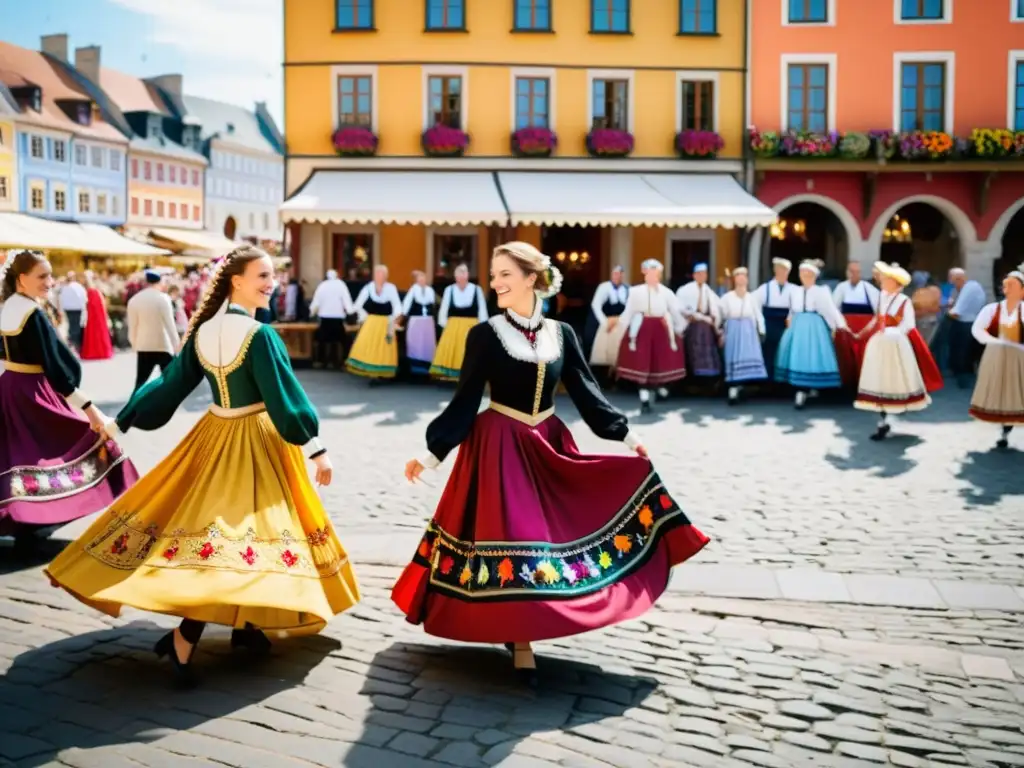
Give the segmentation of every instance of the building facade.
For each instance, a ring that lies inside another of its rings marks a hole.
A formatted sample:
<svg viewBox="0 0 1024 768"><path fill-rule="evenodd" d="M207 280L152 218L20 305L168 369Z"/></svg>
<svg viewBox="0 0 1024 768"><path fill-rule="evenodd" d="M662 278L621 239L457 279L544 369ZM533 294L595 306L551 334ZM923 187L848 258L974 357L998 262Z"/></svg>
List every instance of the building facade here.
<svg viewBox="0 0 1024 768"><path fill-rule="evenodd" d="M0 85L0 134L0 211L17 211L19 198L15 125L13 120L14 114L14 103L4 85Z"/></svg>
<svg viewBox="0 0 1024 768"><path fill-rule="evenodd" d="M742 172L745 117L746 22L744 3L721 0L646 0L642 15L630 0L490 0L427 0L411 8L372 0L285 0L285 114L288 143L283 214L300 274L314 284L332 267L354 282L366 279L373 264L387 264L400 288L409 285L413 268L425 270L436 285L448 283L457 264L466 263L474 279L487 284L489 250L501 240L529 240L556 258L566 274L565 295L570 302L584 302L614 264L623 264L636 280L642 258L663 259L671 282L685 281L696 261L710 261L718 274L740 262L742 231L768 224L774 215L746 193L736 179Z"/></svg>
<svg viewBox="0 0 1024 768"><path fill-rule="evenodd" d="M216 101L185 95L183 101L187 115L201 127L202 150L209 164L205 179L205 208L206 228L232 239L243 239L272 246L279 245L282 238L279 207L283 200L284 180L283 140L264 104L259 104L252 110Z"/></svg>
<svg viewBox="0 0 1024 768"><path fill-rule="evenodd" d="M855 8L835 0L758 0L752 3L749 108L757 196L780 214L780 221L765 235L750 242L749 261L764 274L772 255L824 257L829 275L839 278L848 260L897 262L942 281L949 267L962 266L989 288L1007 267L1024 259L1024 136L1024 7L1014 1L997 9L964 0L862 0Z"/></svg>

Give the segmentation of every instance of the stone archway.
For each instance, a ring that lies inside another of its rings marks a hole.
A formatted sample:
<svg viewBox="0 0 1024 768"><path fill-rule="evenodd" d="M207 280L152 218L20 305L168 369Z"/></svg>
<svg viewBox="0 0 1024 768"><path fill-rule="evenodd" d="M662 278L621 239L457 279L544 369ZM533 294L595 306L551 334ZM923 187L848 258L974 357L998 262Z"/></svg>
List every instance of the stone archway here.
<svg viewBox="0 0 1024 768"><path fill-rule="evenodd" d="M904 198L892 204L876 219L868 239L868 247L877 260L899 263L911 272L922 271L929 272L936 281L942 282L948 269L955 266L966 267L968 254L977 248L976 229L968 216L957 206L944 198L930 195L917 195Z"/></svg>
<svg viewBox="0 0 1024 768"><path fill-rule="evenodd" d="M991 233L989 241L999 243L1000 249L999 255L993 263L993 282L997 295L1000 293L1002 280L1008 272L1017 269L1024 261L1024 199L1020 199L1000 217Z"/></svg>

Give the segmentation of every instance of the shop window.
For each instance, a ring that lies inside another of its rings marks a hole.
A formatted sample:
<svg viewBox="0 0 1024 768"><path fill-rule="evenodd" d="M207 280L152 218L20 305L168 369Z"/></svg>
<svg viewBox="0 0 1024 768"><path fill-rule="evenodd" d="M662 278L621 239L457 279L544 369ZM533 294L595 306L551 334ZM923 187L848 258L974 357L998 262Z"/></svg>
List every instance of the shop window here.
<svg viewBox="0 0 1024 768"><path fill-rule="evenodd" d="M337 271L343 280L361 283L372 279L374 237L372 233L335 233L332 237L333 268Z"/></svg>

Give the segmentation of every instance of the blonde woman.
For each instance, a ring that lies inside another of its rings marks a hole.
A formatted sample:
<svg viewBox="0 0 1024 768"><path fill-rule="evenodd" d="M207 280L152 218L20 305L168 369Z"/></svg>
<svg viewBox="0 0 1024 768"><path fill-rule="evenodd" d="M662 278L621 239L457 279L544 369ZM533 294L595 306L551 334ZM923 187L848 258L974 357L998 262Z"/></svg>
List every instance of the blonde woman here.
<svg viewBox="0 0 1024 768"><path fill-rule="evenodd" d="M443 381L458 381L464 360L468 334L476 325L487 321L488 315L486 302L481 287L470 282L470 274L467 266L461 263L454 271L455 282L447 287L443 294L437 322L444 329L430 369L430 376Z"/></svg>
<svg viewBox="0 0 1024 768"><path fill-rule="evenodd" d="M471 329L458 388L448 407L426 429L427 454L406 464L405 477L414 482L426 468L435 468L457 447L458 455L443 496L412 561L393 588L392 597L411 623L423 623L428 634L466 642L505 643L512 653L514 667L532 681L536 667L531 643L585 632L639 616L665 591L670 569L700 551L710 540L693 526L665 488L624 415L607 402L589 368L572 327L542 317L542 301L558 292L562 277L549 258L527 243L514 242L497 247L491 259L491 285L502 313ZM597 436L624 443L638 455L583 455L565 424L554 414L556 386L561 382L586 423ZM490 386L490 408L478 414L485 387Z"/></svg>
<svg viewBox="0 0 1024 768"><path fill-rule="evenodd" d="M362 323L346 362L346 369L353 374L369 378L372 382L396 378L398 368L398 349L395 337L397 319L402 313L401 304L396 286L388 281L388 268L382 264L374 267L373 280L362 288L355 301L354 308Z"/></svg>
<svg viewBox="0 0 1024 768"><path fill-rule="evenodd" d="M423 271L416 270L412 272L413 284L405 296L402 307L402 315L404 319L406 352L409 363L410 372L416 375L428 375L435 353L437 341L435 319L437 304L436 294L432 287L427 284L427 277Z"/></svg>

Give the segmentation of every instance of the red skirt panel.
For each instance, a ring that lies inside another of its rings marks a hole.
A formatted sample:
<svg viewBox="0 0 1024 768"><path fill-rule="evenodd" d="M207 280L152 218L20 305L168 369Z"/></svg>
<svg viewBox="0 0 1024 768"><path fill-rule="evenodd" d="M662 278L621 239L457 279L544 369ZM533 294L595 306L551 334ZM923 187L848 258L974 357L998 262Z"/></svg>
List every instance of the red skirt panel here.
<svg viewBox="0 0 1024 768"><path fill-rule="evenodd" d="M926 343L918 330L914 328L907 335L914 352L922 377L927 392L931 393L943 388L944 382L940 371Z"/></svg>
<svg viewBox="0 0 1024 768"><path fill-rule="evenodd" d="M873 315L857 314L844 314L850 333L840 331L835 334L834 341L843 387L856 390L858 385L868 337L857 340L855 335L864 329L873 319Z"/></svg>
<svg viewBox="0 0 1024 768"><path fill-rule="evenodd" d="M635 343L636 350L632 349L628 332L622 340L617 365L617 377L640 385L659 386L683 379L687 374L683 340L681 336L675 336L676 350L672 349L663 319L655 317L645 317L638 331Z"/></svg>

